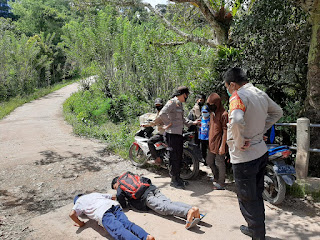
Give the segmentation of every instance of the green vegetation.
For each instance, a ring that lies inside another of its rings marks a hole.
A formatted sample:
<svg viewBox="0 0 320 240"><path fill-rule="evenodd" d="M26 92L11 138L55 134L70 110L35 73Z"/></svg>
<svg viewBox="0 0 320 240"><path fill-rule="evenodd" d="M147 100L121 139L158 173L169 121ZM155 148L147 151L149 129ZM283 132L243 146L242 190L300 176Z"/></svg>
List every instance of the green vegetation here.
<svg viewBox="0 0 320 240"><path fill-rule="evenodd" d="M89 89L75 93L64 103L64 112L66 120L72 125L75 133L80 135L104 140L108 142L107 147L109 150L124 157L128 157L128 150L134 139L134 134L139 128L139 124L137 120L126 121L122 121L124 118L129 119L125 114L140 114L135 111L142 111L142 108L135 109L124 103L128 103L129 99L125 96L121 96L115 99L106 99L101 91ZM96 87L93 84L93 89ZM125 106L122 109L121 106Z"/></svg>
<svg viewBox="0 0 320 240"><path fill-rule="evenodd" d="M291 186L287 186L287 193L292 196L295 197L300 198L304 198L307 196L311 196L313 201L320 202L320 191L319 189L317 190L311 188L308 184L302 182L298 182L296 183L295 183Z"/></svg>
<svg viewBox="0 0 320 240"><path fill-rule="evenodd" d="M138 127L137 117L143 113L152 111L153 100L158 97L168 100L177 86L184 85L190 87L192 93L185 109L191 109L195 95L199 93L209 94L213 92L220 94L226 106L228 97L222 83L222 75L230 66L241 66L248 70L250 81L265 91L283 107L285 113L282 122L293 122L305 112L305 99L309 99L307 75L308 67L308 51L312 33L307 12L287 0L231 1L206 1L215 13L211 18L196 4L185 3L181 4L159 5L155 7L172 26L168 24L154 12L146 10L139 0L130 1L131 5L122 0L22 0L11 3L13 18L0 18L0 54L5 57L0 58L0 90L1 118L15 108L10 103L20 101L20 96L30 96L31 100L39 95L40 89L51 89L52 85L63 82L76 76L86 77L96 75L97 79L93 86L83 81L82 90L72 96L64 105L65 117L72 123L77 134L94 137L107 140L110 148L122 155L126 152ZM291 145L295 134L285 127L279 139L284 143ZM319 169L316 163L314 169ZM198 4L205 4L203 0Z"/></svg>

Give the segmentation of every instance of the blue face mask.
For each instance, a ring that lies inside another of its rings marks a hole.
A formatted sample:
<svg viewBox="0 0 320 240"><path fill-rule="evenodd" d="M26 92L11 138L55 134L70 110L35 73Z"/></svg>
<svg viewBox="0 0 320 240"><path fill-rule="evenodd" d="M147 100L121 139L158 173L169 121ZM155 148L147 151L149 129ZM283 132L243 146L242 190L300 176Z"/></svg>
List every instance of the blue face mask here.
<svg viewBox="0 0 320 240"><path fill-rule="evenodd" d="M232 95L227 88L227 93L230 98Z"/></svg>
<svg viewBox="0 0 320 240"><path fill-rule="evenodd" d="M210 113L208 112L203 112L202 115L203 117L208 118L210 115Z"/></svg>

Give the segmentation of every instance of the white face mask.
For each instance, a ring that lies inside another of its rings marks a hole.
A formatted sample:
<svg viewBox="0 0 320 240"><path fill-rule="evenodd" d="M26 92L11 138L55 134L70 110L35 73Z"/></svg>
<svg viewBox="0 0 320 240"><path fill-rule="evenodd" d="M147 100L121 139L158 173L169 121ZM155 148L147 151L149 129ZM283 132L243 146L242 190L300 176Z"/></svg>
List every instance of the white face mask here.
<svg viewBox="0 0 320 240"><path fill-rule="evenodd" d="M210 113L208 112L203 112L202 115L203 117L208 118L210 115Z"/></svg>

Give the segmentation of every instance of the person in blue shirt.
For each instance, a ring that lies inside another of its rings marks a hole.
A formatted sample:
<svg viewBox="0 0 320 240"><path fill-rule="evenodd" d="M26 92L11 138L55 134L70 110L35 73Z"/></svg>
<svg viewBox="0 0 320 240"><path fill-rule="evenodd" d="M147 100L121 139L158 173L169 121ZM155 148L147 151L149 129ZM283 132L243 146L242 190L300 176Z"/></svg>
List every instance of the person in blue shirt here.
<svg viewBox="0 0 320 240"><path fill-rule="evenodd" d="M198 137L200 142L200 147L202 154L203 159L206 159L207 155L208 146L209 142L209 130L210 116L209 109L207 105L206 105L202 107L201 112L201 120L199 129L198 133Z"/></svg>

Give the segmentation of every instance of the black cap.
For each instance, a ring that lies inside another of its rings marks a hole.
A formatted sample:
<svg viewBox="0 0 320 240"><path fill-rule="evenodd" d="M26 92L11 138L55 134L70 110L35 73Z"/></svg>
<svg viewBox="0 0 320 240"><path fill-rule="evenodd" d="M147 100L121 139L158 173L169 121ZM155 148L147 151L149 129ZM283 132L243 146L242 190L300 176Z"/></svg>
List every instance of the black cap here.
<svg viewBox="0 0 320 240"><path fill-rule="evenodd" d="M183 94L189 94L190 93L188 87L184 86L179 86L181 87L178 87L176 91L175 96L179 96Z"/></svg>
<svg viewBox="0 0 320 240"><path fill-rule="evenodd" d="M154 104L157 105L163 105L163 100L160 98L156 98Z"/></svg>

